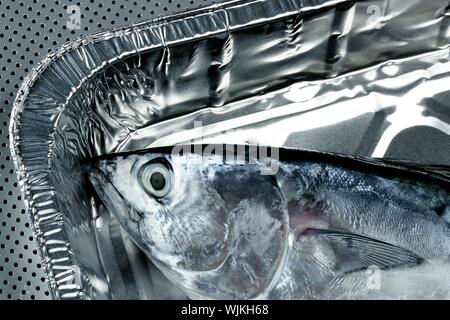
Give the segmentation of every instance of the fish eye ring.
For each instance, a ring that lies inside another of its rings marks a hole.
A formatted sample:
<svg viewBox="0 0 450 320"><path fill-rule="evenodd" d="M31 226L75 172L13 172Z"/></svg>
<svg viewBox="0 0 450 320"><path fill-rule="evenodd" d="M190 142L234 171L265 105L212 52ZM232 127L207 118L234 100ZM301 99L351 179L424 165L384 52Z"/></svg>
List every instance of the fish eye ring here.
<svg viewBox="0 0 450 320"><path fill-rule="evenodd" d="M172 185L171 171L162 163L153 162L145 166L142 171L142 183L145 190L153 196L160 198L166 196L170 192Z"/></svg>

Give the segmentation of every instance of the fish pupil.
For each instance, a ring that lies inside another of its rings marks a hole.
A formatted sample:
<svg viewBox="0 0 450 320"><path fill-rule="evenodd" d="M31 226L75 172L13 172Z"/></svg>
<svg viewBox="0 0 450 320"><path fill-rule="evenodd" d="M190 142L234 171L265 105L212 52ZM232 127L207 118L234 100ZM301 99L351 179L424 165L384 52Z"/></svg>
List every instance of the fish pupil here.
<svg viewBox="0 0 450 320"><path fill-rule="evenodd" d="M166 182L165 178L163 174L159 172L153 172L150 178L151 187L152 186L154 190L158 191L162 190L165 186Z"/></svg>

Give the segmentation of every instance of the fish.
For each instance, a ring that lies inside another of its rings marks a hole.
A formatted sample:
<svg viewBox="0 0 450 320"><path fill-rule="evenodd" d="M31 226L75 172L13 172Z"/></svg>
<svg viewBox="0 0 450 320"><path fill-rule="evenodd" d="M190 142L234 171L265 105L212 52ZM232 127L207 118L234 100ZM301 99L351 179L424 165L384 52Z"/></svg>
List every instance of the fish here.
<svg viewBox="0 0 450 320"><path fill-rule="evenodd" d="M101 203L113 214L135 243L163 273L191 299L357 299L450 298L450 181L443 168L436 172L402 162L296 149L243 145L183 145L103 155L91 159L87 167L89 179Z"/></svg>

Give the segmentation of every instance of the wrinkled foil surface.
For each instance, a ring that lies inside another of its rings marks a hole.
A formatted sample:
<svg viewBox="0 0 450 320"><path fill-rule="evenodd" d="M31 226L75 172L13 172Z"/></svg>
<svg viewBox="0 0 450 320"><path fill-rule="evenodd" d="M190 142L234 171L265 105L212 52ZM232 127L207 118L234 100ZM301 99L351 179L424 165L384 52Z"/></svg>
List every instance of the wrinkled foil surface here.
<svg viewBox="0 0 450 320"><path fill-rule="evenodd" d="M248 143L309 149L353 155L402 159L429 164L450 164L450 97L449 0L372 0L368 1L316 0L257 0L231 2L82 38L65 46L58 52L50 55L32 70L20 89L14 105L10 134L13 156L27 208L31 216L54 299L152 299L185 298L183 294L167 280L132 242L116 221L98 201L83 172L83 162L93 156L185 142Z"/></svg>

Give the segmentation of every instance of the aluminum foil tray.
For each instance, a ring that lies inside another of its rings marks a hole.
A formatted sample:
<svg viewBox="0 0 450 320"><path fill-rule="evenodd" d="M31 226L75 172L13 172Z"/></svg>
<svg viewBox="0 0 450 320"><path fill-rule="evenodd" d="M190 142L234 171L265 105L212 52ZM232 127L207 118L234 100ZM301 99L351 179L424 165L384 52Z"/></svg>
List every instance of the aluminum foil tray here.
<svg viewBox="0 0 450 320"><path fill-rule="evenodd" d="M81 163L92 156L192 141L224 143L256 143L375 157L398 158L430 164L449 164L450 98L449 4L447 0L420 1L380 0L361 1L323 0L256 0L231 2L85 37L67 44L57 52L48 56L32 70L20 88L13 108L10 135L13 157L27 210L31 217L53 297L60 299L152 299L185 298L184 294L171 284L130 240L112 216L96 202L92 189L81 169Z"/></svg>

